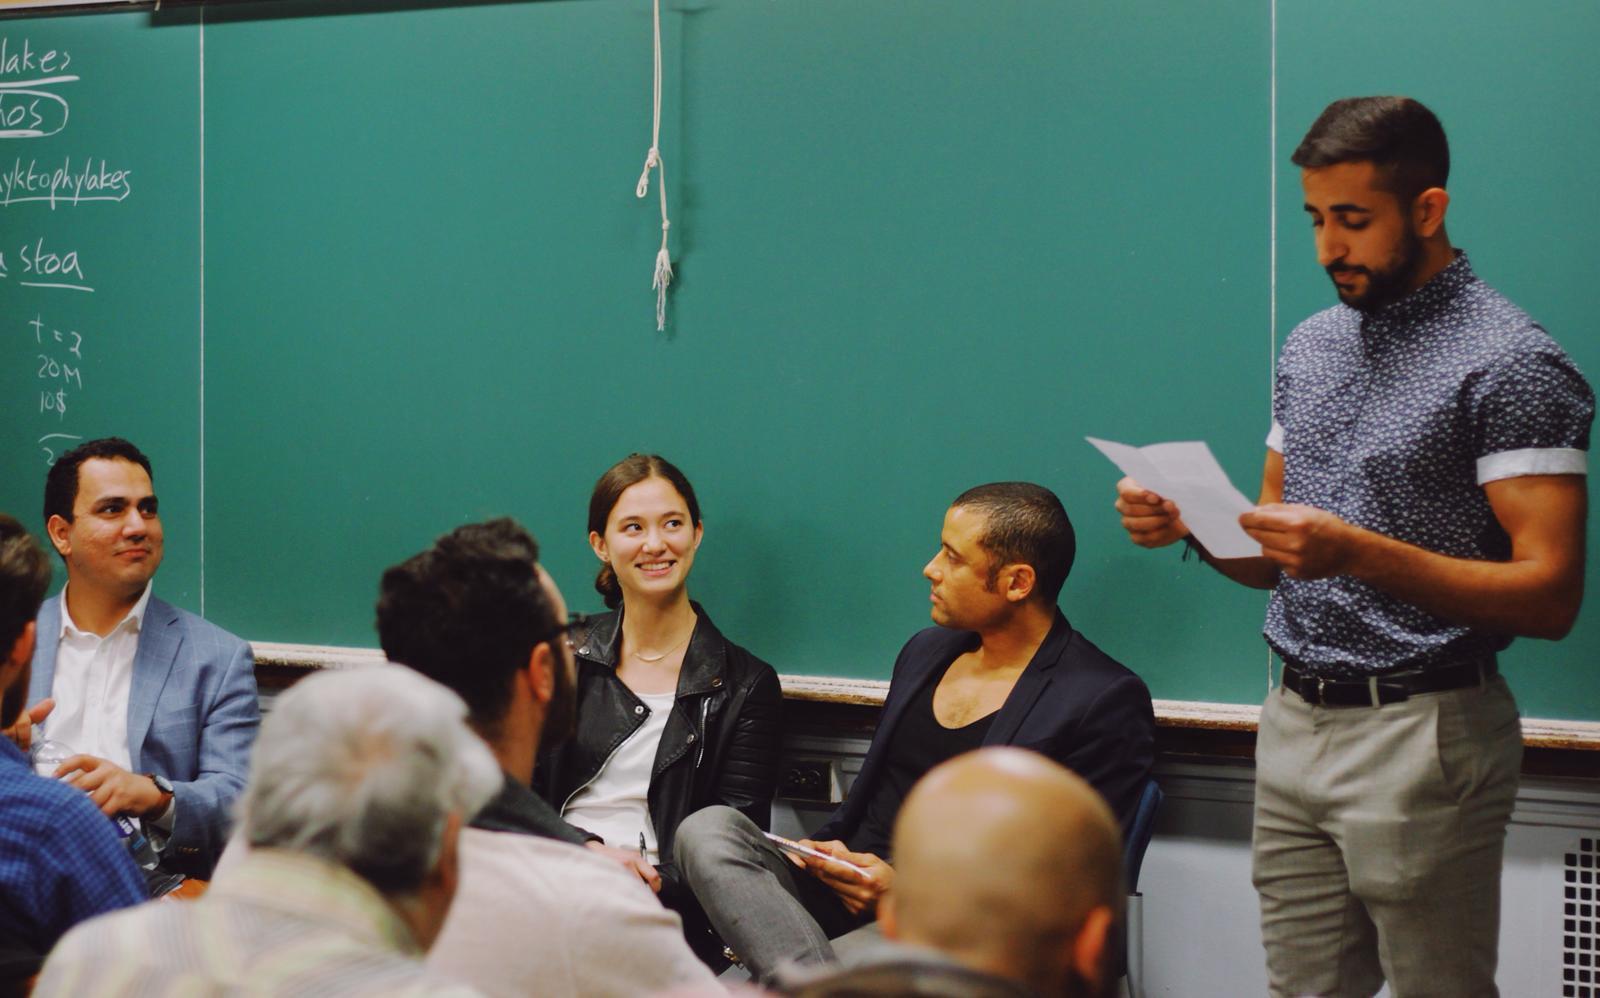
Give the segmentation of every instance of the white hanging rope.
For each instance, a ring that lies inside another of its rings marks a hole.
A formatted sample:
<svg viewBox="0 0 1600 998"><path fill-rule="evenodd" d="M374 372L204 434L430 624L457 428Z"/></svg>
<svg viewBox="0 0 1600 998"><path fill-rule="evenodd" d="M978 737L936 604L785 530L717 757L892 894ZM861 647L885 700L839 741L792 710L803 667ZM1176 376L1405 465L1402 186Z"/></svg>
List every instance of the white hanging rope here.
<svg viewBox="0 0 1600 998"><path fill-rule="evenodd" d="M658 171L658 190L661 214L662 239L655 263L652 286L657 293L656 315L658 331L664 331L667 289L673 279L673 274L668 248L669 221L667 207L664 167L659 148L662 84L662 58L660 8L660 0L653 0L654 38L653 103L652 139L636 189L636 196L641 199L648 196L651 169Z"/></svg>

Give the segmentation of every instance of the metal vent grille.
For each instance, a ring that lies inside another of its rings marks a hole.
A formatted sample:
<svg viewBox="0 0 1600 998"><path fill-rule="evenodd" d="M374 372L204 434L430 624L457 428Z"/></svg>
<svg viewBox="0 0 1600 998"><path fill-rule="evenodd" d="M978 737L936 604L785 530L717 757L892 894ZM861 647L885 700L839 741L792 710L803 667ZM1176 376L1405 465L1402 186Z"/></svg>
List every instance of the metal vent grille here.
<svg viewBox="0 0 1600 998"><path fill-rule="evenodd" d="M1563 916L1563 960L1562 977L1564 998L1600 998L1600 884L1596 883L1600 875L1600 839L1581 838L1576 851L1565 853Z"/></svg>

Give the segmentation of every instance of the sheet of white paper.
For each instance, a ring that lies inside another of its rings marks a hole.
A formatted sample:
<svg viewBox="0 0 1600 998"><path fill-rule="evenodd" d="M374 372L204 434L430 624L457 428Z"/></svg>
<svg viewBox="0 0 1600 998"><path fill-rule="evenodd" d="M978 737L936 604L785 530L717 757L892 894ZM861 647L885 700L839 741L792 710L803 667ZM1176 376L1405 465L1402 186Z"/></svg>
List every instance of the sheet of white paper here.
<svg viewBox="0 0 1600 998"><path fill-rule="evenodd" d="M1214 558L1232 558L1260 556L1260 545L1249 537L1237 523L1239 515L1254 506L1231 482L1204 441L1168 442L1139 447L1088 437L1086 439L1125 473L1146 488L1176 503L1186 524Z"/></svg>

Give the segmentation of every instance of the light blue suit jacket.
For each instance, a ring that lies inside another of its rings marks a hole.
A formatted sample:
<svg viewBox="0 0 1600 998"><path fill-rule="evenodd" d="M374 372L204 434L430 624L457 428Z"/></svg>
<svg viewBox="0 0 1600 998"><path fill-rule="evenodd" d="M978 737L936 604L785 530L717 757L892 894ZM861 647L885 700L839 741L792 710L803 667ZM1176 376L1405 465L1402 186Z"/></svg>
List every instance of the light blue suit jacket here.
<svg viewBox="0 0 1600 998"><path fill-rule="evenodd" d="M247 643L206 621L151 596L146 608L133 666L128 707L128 735L132 772L158 772L173 783L176 799L173 832L166 849L167 864L193 876L208 877L228 838L233 806L247 780L250 751L260 719L252 651ZM57 594L40 607L29 695L30 704L51 695L61 624L61 594Z"/></svg>

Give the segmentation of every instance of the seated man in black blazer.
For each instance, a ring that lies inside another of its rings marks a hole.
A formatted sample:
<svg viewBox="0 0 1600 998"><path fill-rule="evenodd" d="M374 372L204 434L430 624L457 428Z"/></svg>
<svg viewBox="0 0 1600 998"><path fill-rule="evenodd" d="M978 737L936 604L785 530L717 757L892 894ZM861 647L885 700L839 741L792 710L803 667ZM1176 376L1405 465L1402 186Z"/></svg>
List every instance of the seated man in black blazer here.
<svg viewBox="0 0 1600 998"><path fill-rule="evenodd" d="M897 657L880 722L850 795L828 822L800 844L832 858L788 854L770 843L744 816L729 808L708 807L681 824L676 848L680 867L718 931L758 981L768 978L784 961L823 963L835 959L830 940L873 921L879 897L892 886L895 874L889 849L894 820L911 785L938 763L980 745L1011 745L1038 751L1079 774L1103 796L1126 830L1154 759L1154 717L1146 684L1072 628L1055 603L1075 556L1075 535L1062 505L1051 491L1029 483L999 483L973 488L957 498L945 515L939 551L923 570L930 582L933 626L914 635Z"/></svg>

